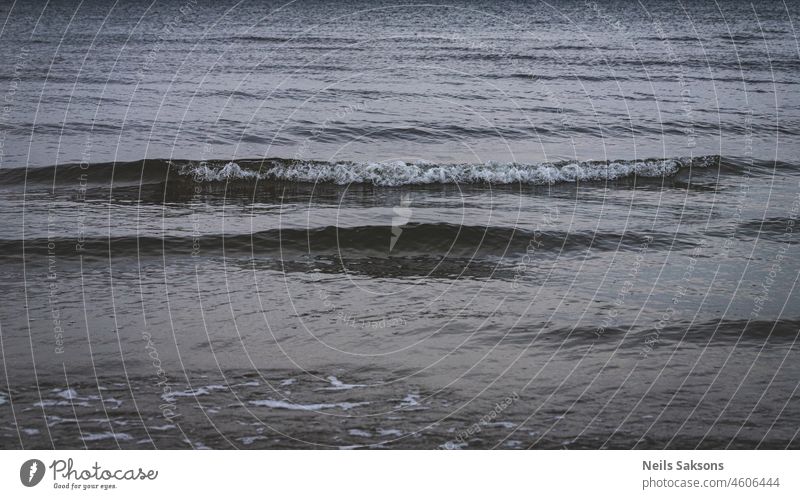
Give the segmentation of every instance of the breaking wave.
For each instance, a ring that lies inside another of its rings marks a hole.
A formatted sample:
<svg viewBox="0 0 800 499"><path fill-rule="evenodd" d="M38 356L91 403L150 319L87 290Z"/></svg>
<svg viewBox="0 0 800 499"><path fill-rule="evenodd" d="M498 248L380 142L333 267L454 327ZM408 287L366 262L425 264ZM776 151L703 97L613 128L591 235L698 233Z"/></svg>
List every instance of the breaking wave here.
<svg viewBox="0 0 800 499"><path fill-rule="evenodd" d="M125 186L167 182L180 185L189 182L208 184L230 183L247 184L279 182L342 185L359 184L390 187L439 184L550 185L561 183L598 182L637 177L655 178L674 175L682 170L713 167L729 164L736 166L736 160L725 161L717 155L686 158L598 161L572 161L533 163L438 164L421 162L409 163L399 161L385 162L334 162L290 160L281 158L201 161L152 159L129 162L60 165L36 168L12 168L0 170L0 185L45 183L51 186L75 184Z"/></svg>
<svg viewBox="0 0 800 499"><path fill-rule="evenodd" d="M340 185L357 184L367 184L390 187L431 184L515 184L546 185L581 182L615 180L632 176L651 177L671 176L684 168L696 167L703 168L717 164L720 159L716 156L692 158L652 159L633 161L622 160L603 162L596 161L524 164L515 163L455 164L408 163L399 161L366 163L343 162L337 163L313 162L276 162L258 170L243 168L237 161L215 166L206 163L182 168L180 173L202 182L216 182L247 179L270 180L309 183L328 183Z"/></svg>

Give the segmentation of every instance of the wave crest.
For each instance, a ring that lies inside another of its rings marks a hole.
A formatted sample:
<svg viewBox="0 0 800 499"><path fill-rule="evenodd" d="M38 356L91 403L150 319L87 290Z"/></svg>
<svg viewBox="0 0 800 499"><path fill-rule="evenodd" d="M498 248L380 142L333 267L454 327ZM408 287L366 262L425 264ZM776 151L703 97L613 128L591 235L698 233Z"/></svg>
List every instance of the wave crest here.
<svg viewBox="0 0 800 499"><path fill-rule="evenodd" d="M196 181L215 182L245 179L272 180L311 183L330 183L339 185L356 184L367 184L392 187L408 185L437 184L514 184L547 185L562 183L615 180L632 176L651 177L672 176L683 168L713 166L719 159L716 155L693 158L654 159L631 161L622 160L603 162L597 161L525 164L514 163L456 164L406 163L401 161L360 163L348 162L331 163L319 162L279 162L263 165L257 170L241 167L236 161L213 167L205 163L182 168L180 174L192 176Z"/></svg>

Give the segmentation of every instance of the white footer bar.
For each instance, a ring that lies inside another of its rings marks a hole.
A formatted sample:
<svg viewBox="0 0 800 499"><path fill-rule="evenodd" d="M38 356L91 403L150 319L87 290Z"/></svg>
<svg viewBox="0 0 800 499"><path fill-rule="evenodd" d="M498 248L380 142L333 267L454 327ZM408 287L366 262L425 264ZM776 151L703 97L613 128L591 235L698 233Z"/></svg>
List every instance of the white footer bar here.
<svg viewBox="0 0 800 499"><path fill-rule="evenodd" d="M0 451L0 482L4 497L142 497L144 493L166 498L173 494L197 493L201 497L294 497L369 498L448 497L553 497L549 494L588 494L603 497L751 497L800 497L799 451L376 451L30 451Z"/></svg>

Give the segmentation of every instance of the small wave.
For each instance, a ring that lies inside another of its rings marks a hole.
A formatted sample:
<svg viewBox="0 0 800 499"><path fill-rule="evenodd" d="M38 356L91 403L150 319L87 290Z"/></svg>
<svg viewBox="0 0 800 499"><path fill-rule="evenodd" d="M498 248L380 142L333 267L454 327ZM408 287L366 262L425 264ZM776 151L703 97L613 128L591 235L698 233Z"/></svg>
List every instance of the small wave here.
<svg viewBox="0 0 800 499"><path fill-rule="evenodd" d="M385 259L392 256L421 258L425 256L474 259L482 257L509 256L527 253L532 240L536 242L536 252L558 254L579 251L617 251L620 247L635 248L647 242L648 247L661 249L689 247L697 242L689 238L675 238L673 233L657 231L644 232L584 231L536 231L519 227L468 225L444 223L409 223L403 226L402 236L390 247L392 225L376 225L349 227L323 226L304 229L273 229L250 233L171 237L130 236L115 238L100 237L84 239L79 250L72 239L44 238L21 240L0 240L0 259L16 259L24 250L26 255L45 255L55 247L64 258L81 255L86 260L130 257L194 255L203 257L272 256L283 262L293 261L306 262L309 255L328 255L338 262L342 253L350 258ZM207 391L216 387L205 387L198 390Z"/></svg>
<svg viewBox="0 0 800 499"><path fill-rule="evenodd" d="M248 179L271 180L310 183L330 183L339 185L362 184L390 187L431 184L520 184L539 185L614 180L633 176L658 177L674 175L683 168L703 168L717 164L718 156L692 158L652 159L633 161L620 160L604 162L596 161L526 164L513 163L453 164L408 163L399 161L366 163L343 162L339 163L311 162L296 162L276 164L262 171L244 169L235 161L216 167L203 164L182 169L181 173L202 182L213 182Z"/></svg>
<svg viewBox="0 0 800 499"><path fill-rule="evenodd" d="M27 192L61 190L72 196L83 195L87 198L108 198L111 189L116 199L144 200L148 202L187 201L200 192L205 196L279 195L287 189L305 197L310 190L325 188L332 192L344 188L353 189L394 188L408 186L421 190L446 188L480 190L489 186L500 189L536 188L558 184L566 186L587 183L605 184L611 187L638 179L644 182L679 181L679 174L695 172L699 175L711 170L720 175L738 175L745 169L752 175L772 175L778 170L797 170L798 164L772 160L747 160L733 157L703 156L691 158L571 162L455 164L389 162L346 162L300 161L279 158L199 161L185 160L142 160L134 162L71 164L46 167L0 169L0 189L18 189L23 185Z"/></svg>
<svg viewBox="0 0 800 499"><path fill-rule="evenodd" d="M49 187L82 185L98 187L112 186L118 188L151 184L164 184L171 189L189 188L192 193L197 184L207 185L222 184L230 186L274 185L281 182L311 184L345 185L360 184L387 187L442 184L501 185L551 185L561 183L596 182L611 181L635 177L657 178L674 175L685 169L714 167L732 162L715 155L685 158L597 161L571 161L532 163L455 163L451 164L418 162L346 162L304 161L280 158L200 161L156 159L122 163L71 164L35 168L13 168L0 170L0 184L10 185L25 183L29 188L36 183L45 184Z"/></svg>

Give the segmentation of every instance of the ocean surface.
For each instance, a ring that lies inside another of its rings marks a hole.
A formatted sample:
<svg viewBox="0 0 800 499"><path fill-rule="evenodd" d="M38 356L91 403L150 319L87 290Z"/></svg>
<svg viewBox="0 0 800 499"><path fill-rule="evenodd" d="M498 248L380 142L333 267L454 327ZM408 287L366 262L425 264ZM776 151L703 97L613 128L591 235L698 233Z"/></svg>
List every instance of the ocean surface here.
<svg viewBox="0 0 800 499"><path fill-rule="evenodd" d="M800 448L800 291L800 233L800 59L798 2L524 1L403 4L380 1L202 1L108 2L59 0L0 4L0 356L0 448L549 448Z"/></svg>

